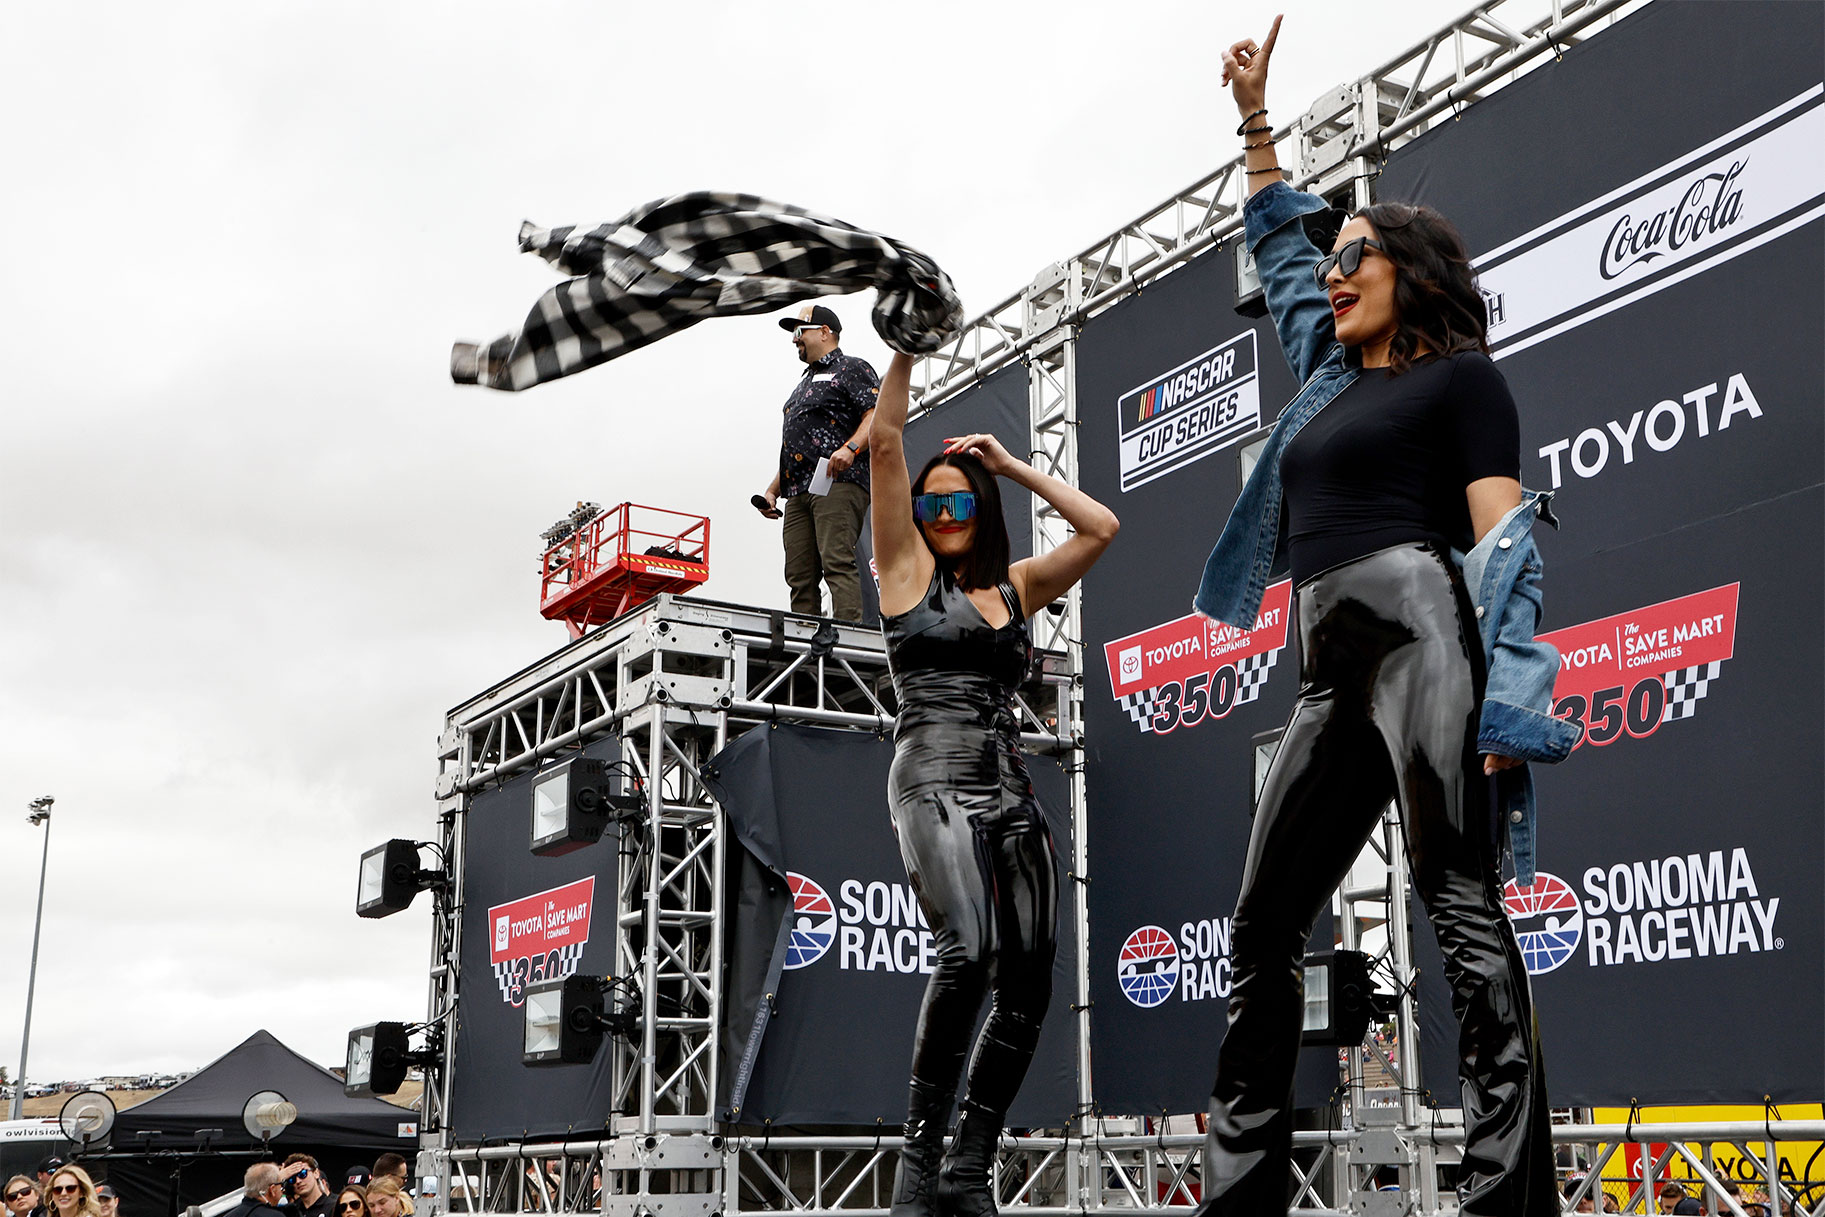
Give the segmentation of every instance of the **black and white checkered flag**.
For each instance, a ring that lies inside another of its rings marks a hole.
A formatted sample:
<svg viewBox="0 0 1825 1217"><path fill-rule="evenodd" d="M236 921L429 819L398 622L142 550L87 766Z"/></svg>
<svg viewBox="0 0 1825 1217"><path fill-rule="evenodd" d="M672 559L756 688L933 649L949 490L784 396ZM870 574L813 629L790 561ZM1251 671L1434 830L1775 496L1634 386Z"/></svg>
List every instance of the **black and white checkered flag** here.
<svg viewBox="0 0 1825 1217"><path fill-rule="evenodd" d="M505 335L484 346L457 342L451 353L452 380L513 392L590 368L711 317L764 313L806 299L875 287L879 293L873 312L874 327L890 348L914 355L935 350L962 325L962 308L949 278L925 254L888 238L804 209L747 195L697 192L648 203L619 220L590 229L521 227L519 244L573 277L541 296L518 333Z"/></svg>

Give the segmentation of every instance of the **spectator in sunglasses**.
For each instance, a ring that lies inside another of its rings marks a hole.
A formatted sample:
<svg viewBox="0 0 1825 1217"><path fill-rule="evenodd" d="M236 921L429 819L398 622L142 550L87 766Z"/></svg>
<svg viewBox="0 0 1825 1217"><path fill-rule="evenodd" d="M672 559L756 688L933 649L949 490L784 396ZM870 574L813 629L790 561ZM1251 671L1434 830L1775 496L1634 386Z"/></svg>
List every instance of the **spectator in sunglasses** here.
<svg viewBox="0 0 1825 1217"><path fill-rule="evenodd" d="M958 435L911 480L902 446L913 358L896 354L881 390L870 439L876 494L872 526L884 634L899 708L887 795L902 856L935 937L937 964L928 982L914 1041L907 1121L893 1195L894 1217L994 1213L993 1162L1004 1119L1030 1064L1050 997L1057 922L1059 862L1021 755L1012 698L1032 659L1026 620L1077 584L1117 534L1116 515L1082 491L1011 456L991 434ZM1076 532L1050 552L1013 562L997 483L1004 476L1049 503ZM957 1134L943 1161L944 1136L965 1057L972 1059ZM980 1036L973 1035L978 1011L992 989L993 1002Z"/></svg>
<svg viewBox="0 0 1825 1217"><path fill-rule="evenodd" d="M95 1192L97 1201L101 1208L104 1217L118 1217L119 1211L119 1197L112 1185L104 1182L96 1185Z"/></svg>
<svg viewBox="0 0 1825 1217"><path fill-rule="evenodd" d="M365 1188L351 1185L345 1187L337 1194L333 1210L336 1217L370 1217L365 1198Z"/></svg>
<svg viewBox="0 0 1825 1217"><path fill-rule="evenodd" d="M390 1152L379 1155L374 1164L372 1173L374 1182L390 1177L396 1184L398 1196L406 1217L410 1217L415 1212L409 1189L410 1179L410 1165L402 1155Z"/></svg>
<svg viewBox="0 0 1825 1217"><path fill-rule="evenodd" d="M85 1170L78 1166L63 1166L52 1174L48 1189L50 1217L102 1217L102 1211L95 1194L95 1186Z"/></svg>
<svg viewBox="0 0 1825 1217"><path fill-rule="evenodd" d="M310 1154L294 1153L286 1158L281 1167L281 1179L285 1195L290 1199L293 1212L314 1217L333 1217L333 1208L330 1194L317 1162Z"/></svg>
<svg viewBox="0 0 1825 1217"><path fill-rule="evenodd" d="M0 1196L4 1197L4 1217L39 1217L42 1212L41 1194L37 1182L25 1175L15 1175L8 1179Z"/></svg>
<svg viewBox="0 0 1825 1217"><path fill-rule="evenodd" d="M781 445L772 482L752 503L769 519L783 517L785 572L793 612L818 616L822 605L820 582L829 587L832 617L857 622L862 616L861 585L855 547L870 495L869 433L880 381L871 365L839 350L841 323L831 308L808 304L795 317L780 319L779 326L791 333L797 356L806 368L785 402ZM819 464L827 461L828 484L817 480Z"/></svg>

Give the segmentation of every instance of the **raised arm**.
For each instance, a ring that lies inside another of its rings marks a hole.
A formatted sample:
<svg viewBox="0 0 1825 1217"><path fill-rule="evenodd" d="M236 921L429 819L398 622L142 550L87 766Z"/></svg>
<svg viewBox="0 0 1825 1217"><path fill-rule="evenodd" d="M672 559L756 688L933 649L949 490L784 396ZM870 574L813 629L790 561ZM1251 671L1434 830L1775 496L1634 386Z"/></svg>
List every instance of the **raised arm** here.
<svg viewBox="0 0 1825 1217"><path fill-rule="evenodd" d="M1245 209L1247 246L1254 257L1268 307L1289 365L1302 383L1336 349L1334 316L1326 293L1316 280L1312 270L1323 254L1306 233L1303 216L1328 210L1328 205L1316 196L1295 192L1283 182L1265 96L1268 69L1282 21L1278 15L1264 41L1259 45L1247 38L1224 50L1222 83L1230 87L1240 118L1249 197Z"/></svg>
<svg viewBox="0 0 1825 1217"><path fill-rule="evenodd" d="M1119 521L1110 509L1082 491L1011 456L993 435L975 434L947 439L946 453L967 452L979 458L989 473L1010 479L1045 500L1072 526L1075 534L1054 550L1013 563L1009 577L1020 597L1023 616L1031 616L1074 586L1107 548L1119 530Z"/></svg>
<svg viewBox="0 0 1825 1217"><path fill-rule="evenodd" d="M883 381L868 430L872 489L871 495L872 537L882 612L892 616L911 608L929 585L935 562L913 519L909 475L904 455L903 434L908 411L912 356L896 352Z"/></svg>

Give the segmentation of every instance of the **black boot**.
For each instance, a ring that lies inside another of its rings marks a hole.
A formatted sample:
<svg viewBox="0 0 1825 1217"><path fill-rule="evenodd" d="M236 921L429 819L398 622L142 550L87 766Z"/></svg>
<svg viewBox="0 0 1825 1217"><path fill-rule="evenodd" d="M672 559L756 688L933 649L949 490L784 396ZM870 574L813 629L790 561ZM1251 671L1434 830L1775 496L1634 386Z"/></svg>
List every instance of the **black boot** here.
<svg viewBox="0 0 1825 1217"><path fill-rule="evenodd" d="M939 1172L936 1199L937 1217L997 1217L998 1212L994 1188L994 1162L1003 1128L1003 1116L971 1104L966 1100L951 1147Z"/></svg>
<svg viewBox="0 0 1825 1217"><path fill-rule="evenodd" d="M908 1119L904 1127L905 1140L896 1169L891 1217L934 1217L934 1195L947 1125L952 1105L952 1095L947 1091L915 1080L910 1086Z"/></svg>

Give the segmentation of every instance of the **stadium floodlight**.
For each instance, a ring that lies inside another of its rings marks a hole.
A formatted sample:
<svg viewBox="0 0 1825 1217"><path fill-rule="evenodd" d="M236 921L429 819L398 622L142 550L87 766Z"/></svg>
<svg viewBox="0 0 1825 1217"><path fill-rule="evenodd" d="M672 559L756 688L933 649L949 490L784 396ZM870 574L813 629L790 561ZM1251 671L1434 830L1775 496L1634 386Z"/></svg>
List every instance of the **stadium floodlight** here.
<svg viewBox="0 0 1825 1217"><path fill-rule="evenodd" d="M605 995L614 986L614 981L575 975L530 985L525 989L522 1063L530 1064L580 1064L593 1060L605 1035L630 1036L637 1030L638 1018L633 1011L619 1008L605 1009Z"/></svg>
<svg viewBox="0 0 1825 1217"><path fill-rule="evenodd" d="M637 793L615 794L610 772L623 764L589 757L579 757L537 775L532 784L531 821L531 853L546 857L560 856L599 842L612 820L638 810L643 802Z"/></svg>
<svg viewBox="0 0 1825 1217"><path fill-rule="evenodd" d="M409 908L418 891L437 886L445 881L441 872L420 869L417 843L409 840L394 839L365 852L360 861L356 910L358 916L365 918L381 918Z"/></svg>
<svg viewBox="0 0 1825 1217"><path fill-rule="evenodd" d="M1304 959L1304 1014L1302 1026L1302 1045L1353 1045L1361 1043L1377 1005L1369 979L1368 956L1358 951L1337 950L1309 955Z"/></svg>

